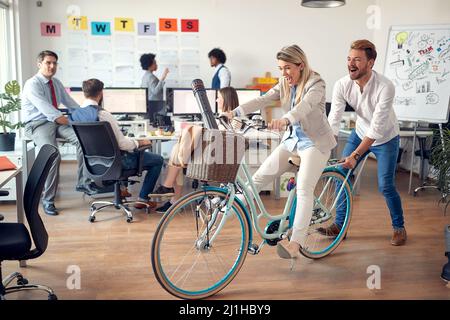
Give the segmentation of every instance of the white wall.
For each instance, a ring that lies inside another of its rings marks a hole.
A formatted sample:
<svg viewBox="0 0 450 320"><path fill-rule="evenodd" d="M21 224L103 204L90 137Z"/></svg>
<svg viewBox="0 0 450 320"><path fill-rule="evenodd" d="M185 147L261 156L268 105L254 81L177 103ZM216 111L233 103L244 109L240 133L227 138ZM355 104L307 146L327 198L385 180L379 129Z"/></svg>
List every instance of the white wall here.
<svg viewBox="0 0 450 320"><path fill-rule="evenodd" d="M242 87L250 83L253 76L262 76L267 70L278 76L275 54L282 46L295 43L299 44L306 52L314 69L321 73L327 83L327 96L331 96L332 84L346 72L345 60L350 42L357 38L373 38L373 32L366 27L366 7L374 2L370 0L350 0L346 6L334 9L311 9L302 7L299 0L282 0L278 1L258 0L164 0L129 0L125 1L109 0L43 0L43 7L37 8L35 0L19 0L26 5L21 19L24 48L23 61L23 77L27 80L35 71L35 57L39 51L46 49L63 50L63 40L56 38L44 38L40 36L40 22L62 22L63 32L67 30L65 19L68 5L75 4L81 7L81 15L87 15L89 21L96 20L111 20L115 17L132 17L139 21L155 21L162 17L189 18L198 18L200 23L201 55L205 58L201 70L201 74L206 83L210 83L213 74L206 55L213 47L218 46L224 49L229 59L227 64L232 73L232 86Z"/></svg>

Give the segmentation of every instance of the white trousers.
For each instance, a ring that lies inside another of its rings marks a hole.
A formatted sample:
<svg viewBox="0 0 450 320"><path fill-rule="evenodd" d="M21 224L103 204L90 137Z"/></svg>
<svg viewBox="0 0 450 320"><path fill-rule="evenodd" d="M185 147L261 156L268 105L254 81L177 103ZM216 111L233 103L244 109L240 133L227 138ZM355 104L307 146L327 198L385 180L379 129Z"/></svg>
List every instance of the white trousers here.
<svg viewBox="0 0 450 320"><path fill-rule="evenodd" d="M324 153L315 147L311 147L301 151L295 149L293 153L286 149L285 144L280 144L269 156L263 163L253 176L253 181L258 191L278 177L293 167L288 162L288 158L297 154L301 159L300 167L298 172L296 181L297 195L296 213L293 225L293 231L291 240L296 242L303 246L305 243L307 231L311 220L314 201L314 193L315 187L325 167L330 156L331 151Z"/></svg>

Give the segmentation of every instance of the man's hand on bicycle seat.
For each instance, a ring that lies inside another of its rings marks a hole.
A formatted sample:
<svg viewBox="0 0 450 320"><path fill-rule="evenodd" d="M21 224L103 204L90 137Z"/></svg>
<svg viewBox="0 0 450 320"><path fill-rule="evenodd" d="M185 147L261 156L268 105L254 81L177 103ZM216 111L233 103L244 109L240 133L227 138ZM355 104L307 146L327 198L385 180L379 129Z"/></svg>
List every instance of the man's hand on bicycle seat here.
<svg viewBox="0 0 450 320"><path fill-rule="evenodd" d="M289 120L286 118L282 118L280 119L275 119L270 122L268 126L269 129L274 130L281 131L286 129L290 124Z"/></svg>

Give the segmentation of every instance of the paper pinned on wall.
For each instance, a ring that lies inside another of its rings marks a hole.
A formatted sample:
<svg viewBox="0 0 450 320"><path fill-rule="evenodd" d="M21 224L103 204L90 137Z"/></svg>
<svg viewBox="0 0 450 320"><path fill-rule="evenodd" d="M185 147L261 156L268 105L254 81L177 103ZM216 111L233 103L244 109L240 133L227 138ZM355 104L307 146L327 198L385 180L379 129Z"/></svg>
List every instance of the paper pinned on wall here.
<svg viewBox="0 0 450 320"><path fill-rule="evenodd" d="M124 66L123 65L127 66L128 65L134 64L135 60L134 51L126 50L116 50L115 53L115 64Z"/></svg>
<svg viewBox="0 0 450 320"><path fill-rule="evenodd" d="M68 60L71 64L78 65L82 65L82 66L86 65L88 61L87 62L88 57L87 54L88 54L86 49L82 48L68 48Z"/></svg>
<svg viewBox="0 0 450 320"><path fill-rule="evenodd" d="M178 48L178 36L175 34L159 34L159 48L166 49Z"/></svg>
<svg viewBox="0 0 450 320"><path fill-rule="evenodd" d="M198 35L199 34L182 34L180 37L180 47L183 48L197 48L197 50L200 46L200 39Z"/></svg>
<svg viewBox="0 0 450 320"><path fill-rule="evenodd" d="M91 38L90 45L91 50L96 51L102 51L111 52L112 48L112 43L110 38L109 37L107 38L98 37L94 38Z"/></svg>
<svg viewBox="0 0 450 320"><path fill-rule="evenodd" d="M156 37L139 37L137 40L137 49L139 52L143 52L147 53L149 52L153 52L153 53L157 51L157 41Z"/></svg>
<svg viewBox="0 0 450 320"><path fill-rule="evenodd" d="M116 34L114 38L114 45L116 49L120 48L133 49L135 46L135 36L127 34Z"/></svg>
<svg viewBox="0 0 450 320"><path fill-rule="evenodd" d="M163 72L167 67L169 70L169 72L166 79L169 80L177 80L178 78L178 65L174 64L159 64L158 69L155 74L158 78L161 78Z"/></svg>
<svg viewBox="0 0 450 320"><path fill-rule="evenodd" d="M189 63L199 63L200 61L200 51L195 49L182 49L180 52L180 63L184 64L184 63L188 64Z"/></svg>
<svg viewBox="0 0 450 320"><path fill-rule="evenodd" d="M200 69L199 65L181 65L180 68L180 77L184 79L194 79L200 77Z"/></svg>
<svg viewBox="0 0 450 320"><path fill-rule="evenodd" d="M159 50L158 55L158 59L159 63L164 64L177 64L178 62L178 51L176 50L172 50L162 49L164 50Z"/></svg>
<svg viewBox="0 0 450 320"><path fill-rule="evenodd" d="M175 88L180 87L180 84L178 80L167 79L165 82L166 86L166 88ZM188 87L190 86L185 86Z"/></svg>
<svg viewBox="0 0 450 320"><path fill-rule="evenodd" d="M112 56L110 53L100 52L92 52L91 55L91 60L90 60L92 64L93 65L97 67L111 67L112 65Z"/></svg>
<svg viewBox="0 0 450 320"><path fill-rule="evenodd" d="M72 65L72 64L66 68L67 72L67 76L66 80L68 80L68 85L71 87L80 87L82 86L82 82L88 78L88 72L87 67L80 65Z"/></svg>
<svg viewBox="0 0 450 320"><path fill-rule="evenodd" d="M130 65L128 66L116 66L114 72L114 82L115 86L118 82L129 82L134 83L135 79L134 72L134 66Z"/></svg>
<svg viewBox="0 0 450 320"><path fill-rule="evenodd" d="M100 80L104 83L105 87L109 87L113 85L113 74L112 69L108 68L90 68L89 71L88 77L91 78L95 78Z"/></svg>
<svg viewBox="0 0 450 320"><path fill-rule="evenodd" d="M67 44L68 46L77 47L87 47L88 45L88 38L86 33L80 32L69 32L68 37Z"/></svg>

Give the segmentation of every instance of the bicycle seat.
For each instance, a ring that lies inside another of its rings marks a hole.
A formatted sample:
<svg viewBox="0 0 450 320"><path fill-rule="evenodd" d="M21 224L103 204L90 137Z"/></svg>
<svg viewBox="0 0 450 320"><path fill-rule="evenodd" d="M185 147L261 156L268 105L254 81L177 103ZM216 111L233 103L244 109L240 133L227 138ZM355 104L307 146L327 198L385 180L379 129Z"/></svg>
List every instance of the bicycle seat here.
<svg viewBox="0 0 450 320"><path fill-rule="evenodd" d="M288 158L288 162L292 165L297 166L295 167L299 168L301 160L299 156L292 156Z"/></svg>

